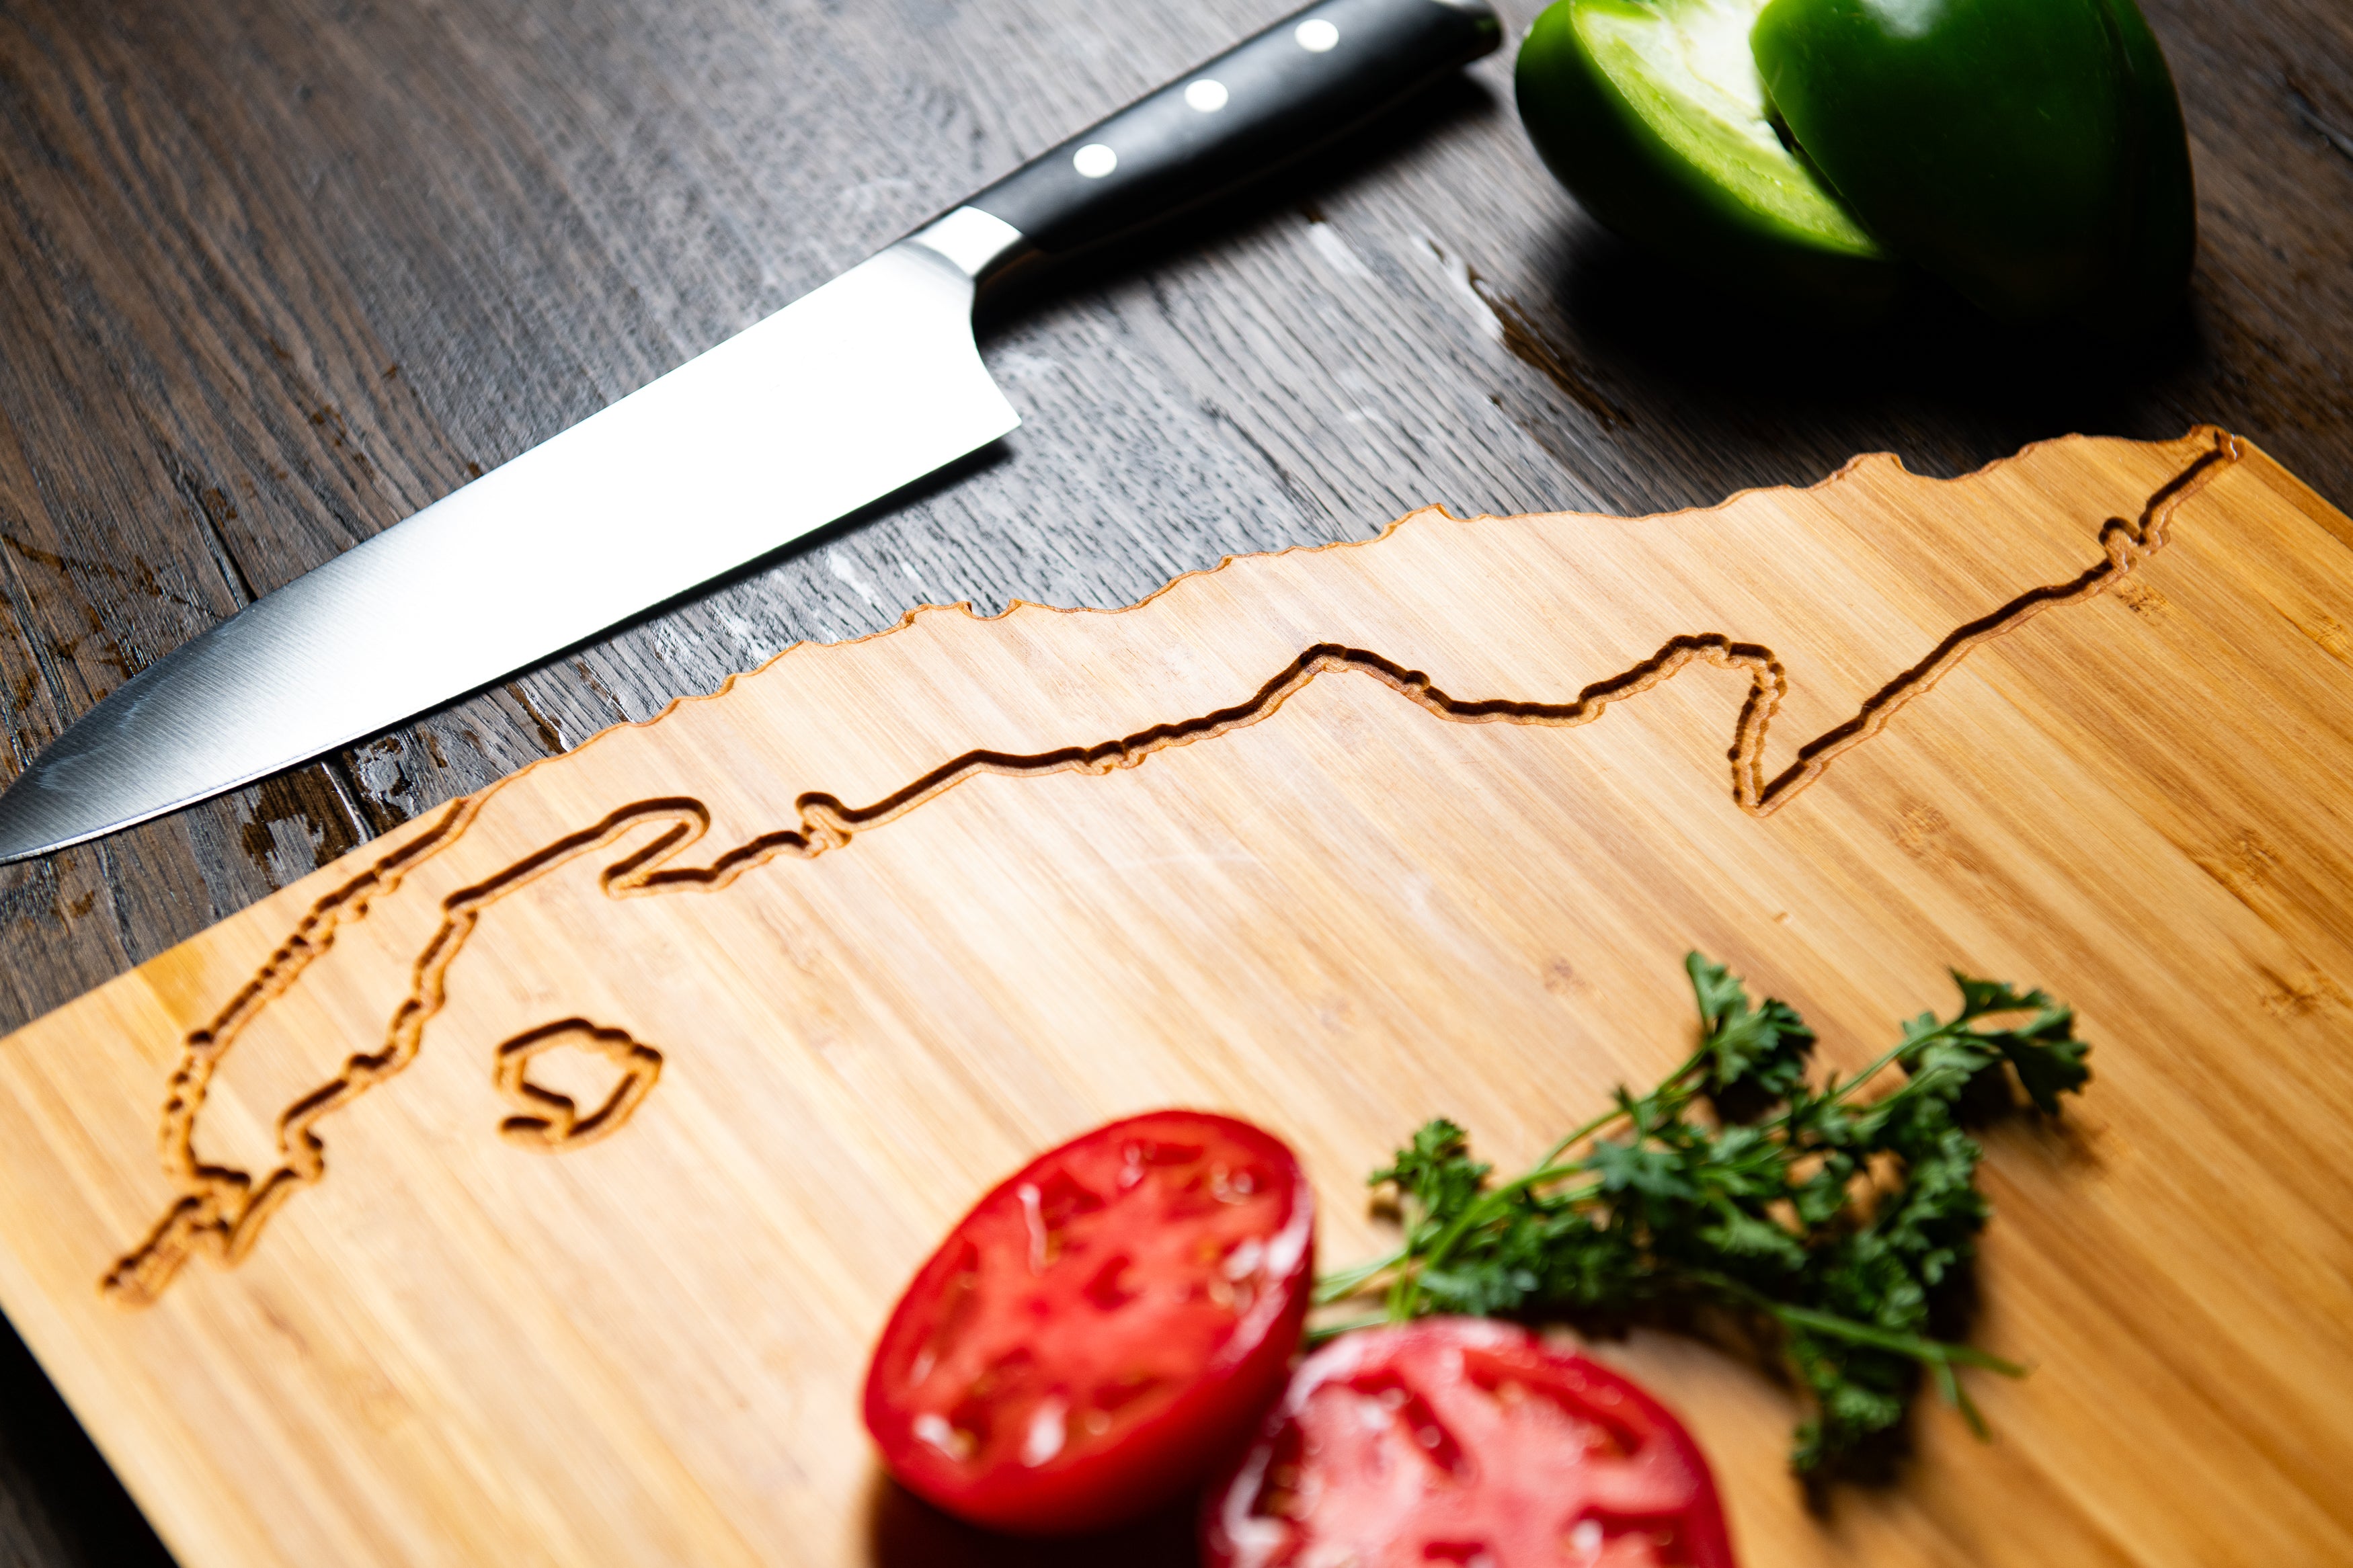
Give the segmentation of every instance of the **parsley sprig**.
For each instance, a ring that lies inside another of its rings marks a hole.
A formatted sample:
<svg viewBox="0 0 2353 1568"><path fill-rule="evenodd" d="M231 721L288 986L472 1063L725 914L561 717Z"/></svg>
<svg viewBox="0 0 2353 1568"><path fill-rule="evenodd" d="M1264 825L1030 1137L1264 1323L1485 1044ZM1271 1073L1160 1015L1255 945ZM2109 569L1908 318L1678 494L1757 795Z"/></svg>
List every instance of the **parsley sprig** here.
<svg viewBox="0 0 2353 1568"><path fill-rule="evenodd" d="M1817 1476L1900 1422L1925 1373L1982 1436L1984 1424L1956 1373L1965 1366L2019 1375L2025 1369L1968 1345L1931 1336L1931 1321L1958 1295L1990 1208L1974 1181L1982 1151L1964 1125L2014 1101L2010 1080L2046 1116L2090 1078L2072 1012L2042 994L1955 973L1962 1005L1950 1020L1926 1013L1904 1024L1900 1041L1859 1075L1810 1087L1807 1075L1817 1036L1779 999L1752 1006L1741 980L1694 952L1685 960L1701 1018L1699 1048L1647 1095L1618 1089L1613 1109L1561 1138L1527 1173L1500 1184L1472 1156L1465 1131L1445 1119L1427 1123L1369 1183L1394 1190L1404 1235L1394 1252L1318 1281L1318 1303L1378 1299L1378 1315L1319 1330L1319 1337L1370 1323L1440 1314L1620 1318L1702 1307L1735 1315L1775 1347L1810 1391L1817 1410L1798 1430L1793 1465Z"/></svg>

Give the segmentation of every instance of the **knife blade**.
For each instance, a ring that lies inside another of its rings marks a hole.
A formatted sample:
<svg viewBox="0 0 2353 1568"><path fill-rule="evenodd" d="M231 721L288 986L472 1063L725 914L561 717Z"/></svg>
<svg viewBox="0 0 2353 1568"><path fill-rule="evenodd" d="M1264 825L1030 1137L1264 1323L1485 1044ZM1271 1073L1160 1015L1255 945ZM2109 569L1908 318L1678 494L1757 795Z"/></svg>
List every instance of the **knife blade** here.
<svg viewBox="0 0 2353 1568"><path fill-rule="evenodd" d="M1019 419L982 363L971 321L976 293L1028 263L1080 249L1208 199L1330 140L1382 108L1497 47L1501 25L1485 0L1321 0L1039 156L895 244L718 346L246 607L137 674L69 727L0 795L0 864L48 853L159 816L307 761L509 675L829 523L1011 432Z"/></svg>

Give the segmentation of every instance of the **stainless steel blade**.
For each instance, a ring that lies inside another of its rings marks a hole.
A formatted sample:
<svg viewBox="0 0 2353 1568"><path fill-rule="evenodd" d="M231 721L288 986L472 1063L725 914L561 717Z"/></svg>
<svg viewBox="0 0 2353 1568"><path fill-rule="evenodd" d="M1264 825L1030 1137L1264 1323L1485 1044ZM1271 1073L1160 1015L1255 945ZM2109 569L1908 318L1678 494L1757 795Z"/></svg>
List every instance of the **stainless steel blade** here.
<svg viewBox="0 0 2353 1568"><path fill-rule="evenodd" d="M139 674L69 728L0 798L0 862L37 855L111 832L304 761L494 680L839 518L1013 430L1019 418L982 366L970 322L976 274L1022 239L1003 222L967 206L901 242L704 354L252 605Z"/></svg>

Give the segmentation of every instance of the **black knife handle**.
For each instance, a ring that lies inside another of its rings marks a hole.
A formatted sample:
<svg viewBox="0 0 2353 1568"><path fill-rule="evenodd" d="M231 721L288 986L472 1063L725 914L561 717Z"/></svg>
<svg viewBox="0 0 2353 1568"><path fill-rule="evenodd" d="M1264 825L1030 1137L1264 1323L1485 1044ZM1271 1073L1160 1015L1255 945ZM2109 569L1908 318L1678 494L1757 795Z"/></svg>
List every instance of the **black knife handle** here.
<svg viewBox="0 0 2353 1568"><path fill-rule="evenodd" d="M1034 249L1050 256L1077 249L1213 197L1333 138L1422 85L1495 49L1501 39L1501 22L1486 0L1320 0L1038 157L965 203L1018 229Z"/></svg>

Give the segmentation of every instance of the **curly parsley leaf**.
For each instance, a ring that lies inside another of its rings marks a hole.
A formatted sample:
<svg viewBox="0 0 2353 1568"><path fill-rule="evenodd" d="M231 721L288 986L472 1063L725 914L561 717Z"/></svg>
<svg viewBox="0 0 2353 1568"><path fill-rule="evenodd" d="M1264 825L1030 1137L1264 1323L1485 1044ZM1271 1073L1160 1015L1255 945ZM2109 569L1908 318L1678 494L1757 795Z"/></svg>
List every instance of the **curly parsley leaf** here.
<svg viewBox="0 0 2353 1568"><path fill-rule="evenodd" d="M1817 1036L1786 1003L1769 997L1761 1007L1750 1007L1745 985L1724 966L1713 963L1695 952L1686 955L1685 965L1698 1005L1702 1029L1701 1048L1711 1094L1721 1100L1746 1098L1768 1104L1785 1098L1803 1082Z"/></svg>
<svg viewBox="0 0 2353 1568"><path fill-rule="evenodd" d="M1685 960L1701 1025L1694 1054L1646 1095L1617 1090L1613 1109L1567 1135L1527 1173L1496 1185L1461 1127L1442 1119L1426 1124L1370 1182L1395 1194L1404 1235L1395 1253L1324 1279L1316 1299L1328 1303L1379 1291L1388 1321L1440 1313L1529 1317L1588 1314L1620 1317L1701 1304L1748 1317L1767 1331L1811 1396L1815 1412L1799 1429L1792 1462L1803 1473L1822 1473L1902 1420L1925 1375L1982 1431L1956 1373L1960 1366L2023 1371L1970 1347L1933 1338L1931 1323L1965 1278L1990 1210L1975 1180L1983 1150L1963 1127L1964 1115L1996 1094L2008 1099L2005 1063L2035 1109L2048 1115L2090 1079L2072 1013L2045 995L1955 973L1962 1006L1949 1020L1926 1013L1902 1025L1899 1043L1856 1078L1810 1087L1806 1077L1817 1037L1783 1001L1753 1005L1740 978L1694 952ZM1888 1068L1902 1081L1862 1100Z"/></svg>
<svg viewBox="0 0 2353 1568"><path fill-rule="evenodd" d="M1446 1119L1435 1119L1417 1131L1409 1145L1398 1151L1391 1165L1372 1174L1371 1185L1394 1185L1406 1210L1409 1240L1435 1234L1462 1212L1482 1192L1492 1167L1470 1160L1465 1131Z"/></svg>

